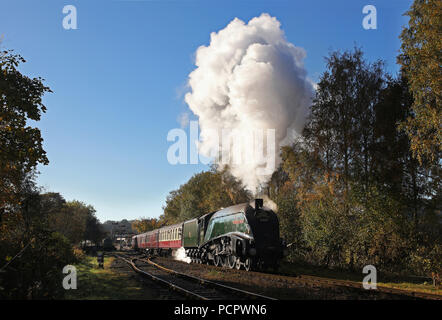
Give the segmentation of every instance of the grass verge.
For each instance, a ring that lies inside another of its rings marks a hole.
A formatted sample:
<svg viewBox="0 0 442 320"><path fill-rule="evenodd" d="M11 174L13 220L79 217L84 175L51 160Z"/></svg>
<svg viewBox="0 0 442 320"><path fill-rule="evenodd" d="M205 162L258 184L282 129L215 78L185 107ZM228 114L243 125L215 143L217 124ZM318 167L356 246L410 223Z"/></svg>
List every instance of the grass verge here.
<svg viewBox="0 0 442 320"><path fill-rule="evenodd" d="M351 272L345 270L331 269L305 265L301 265L285 262L281 266L280 271L286 274L299 275L305 275L352 281L361 283L366 274L361 273ZM414 292L421 292L442 295L442 288L436 288L429 279L421 277L397 276L384 275L378 271L378 280L377 285L381 287L392 288L411 291Z"/></svg>
<svg viewBox="0 0 442 320"><path fill-rule="evenodd" d="M111 299L126 300L137 300L152 299L153 295L149 291L142 287L140 282L133 275L112 269L111 266L115 258L111 257L105 257L104 262L104 269L99 269L96 257L86 256L81 262L75 265L77 272L77 289L72 289L67 291L65 298L69 300L107 300Z"/></svg>

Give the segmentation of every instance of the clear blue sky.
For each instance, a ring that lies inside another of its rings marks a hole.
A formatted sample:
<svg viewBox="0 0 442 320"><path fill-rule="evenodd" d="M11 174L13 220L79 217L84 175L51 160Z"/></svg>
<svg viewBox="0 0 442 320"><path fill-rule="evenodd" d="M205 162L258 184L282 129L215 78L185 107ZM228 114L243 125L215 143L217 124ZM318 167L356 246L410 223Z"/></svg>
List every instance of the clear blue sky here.
<svg viewBox="0 0 442 320"><path fill-rule="evenodd" d="M50 165L38 167L41 173L37 182L49 191L60 192L67 200L78 199L94 206L101 221L159 216L168 193L189 179L194 173L207 169L205 165L169 165L166 156L171 143L166 140L168 130L181 127L176 118L188 109L183 100L183 91L188 75L194 68L194 54L199 45L208 45L211 32L220 30L236 17L246 21L265 12L275 17L280 21L289 41L305 49L307 54L305 65L311 79L317 81L324 68L324 57L331 50L352 48L355 44L362 47L368 59L384 59L390 72L397 73L396 57L400 44L398 36L407 19L403 14L410 6L411 0L360 0L260 1L198 1L194 0L162 1L124 0L120 1L78 0L53 1L47 0L0 0L0 35L3 39L0 47L17 50L28 62L20 68L26 75L43 77L54 92L46 95L44 100L48 110L38 125L42 132ZM77 6L78 30L64 30L62 26L62 8L70 4ZM362 25L362 9L367 3L377 7L377 30L363 30Z"/></svg>

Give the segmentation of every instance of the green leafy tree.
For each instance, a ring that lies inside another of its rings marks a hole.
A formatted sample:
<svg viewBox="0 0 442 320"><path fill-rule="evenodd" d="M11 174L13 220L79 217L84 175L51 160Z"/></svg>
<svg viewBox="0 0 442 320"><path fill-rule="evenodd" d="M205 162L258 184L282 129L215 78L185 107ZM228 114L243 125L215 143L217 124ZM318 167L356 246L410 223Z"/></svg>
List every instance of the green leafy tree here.
<svg viewBox="0 0 442 320"><path fill-rule="evenodd" d="M0 226L0 269L0 299L50 299L63 297L64 290L61 285L63 267L76 261L70 241L61 234L52 231L48 224L48 219L47 203L30 182L26 193L21 195L20 205L14 207L14 211L5 215Z"/></svg>
<svg viewBox="0 0 442 320"><path fill-rule="evenodd" d="M310 151L318 155L327 174L338 173L342 176L347 193L351 181L357 174L368 184L373 164L373 158L370 152L370 147L374 138L374 123L375 117L374 108L380 98L380 94L385 86L386 79L382 60L371 64L365 60L361 49L355 47L354 51L334 52L327 58L327 69L320 79L313 104L311 108L311 114L304 130L304 137Z"/></svg>
<svg viewBox="0 0 442 320"><path fill-rule="evenodd" d="M156 229L160 227L159 221L158 220L154 218L149 219L143 218L138 219L132 222L132 229L137 233L142 233L150 231Z"/></svg>
<svg viewBox="0 0 442 320"><path fill-rule="evenodd" d="M199 216L231 205L248 201L251 197L250 193L243 187L241 183L228 173L228 169L218 172L214 166L210 171L204 171L191 177L188 182L180 186L178 190L171 191L166 200L166 204L164 207L164 213L160 218L161 224L169 224L179 222Z"/></svg>
<svg viewBox="0 0 442 320"><path fill-rule="evenodd" d="M87 205L80 201L75 200L67 202L58 210L54 210L49 217L49 224L52 229L63 235L70 240L72 244L77 244L84 240L90 240L96 243L104 237L104 234L95 215L95 210L92 205Z"/></svg>
<svg viewBox="0 0 442 320"><path fill-rule="evenodd" d="M105 238L106 234L103 229L101 224L95 215L95 209L89 211L88 215L86 216L85 231L83 236L83 240L89 240L96 244L99 244L101 240Z"/></svg>
<svg viewBox="0 0 442 320"><path fill-rule="evenodd" d="M20 193L27 175L34 170L38 163L48 164L48 160L42 146L42 137L39 129L28 125L29 120L39 121L42 114L46 109L42 101L43 94L51 91L43 82L42 78L30 78L22 74L18 69L19 64L26 61L20 55L14 54L10 51L1 51L0 56L0 214L9 210L10 206L18 203Z"/></svg>
<svg viewBox="0 0 442 320"><path fill-rule="evenodd" d="M397 129L397 123L403 121L412 114L413 97L410 93L407 78L401 73L398 78L393 78L384 72L382 62L368 63L359 48L353 51L333 52L327 59L327 69L320 79L307 124L300 139L291 146L281 149L281 166L272 177L269 186L270 197L277 203L283 237L295 245L290 258L329 267L359 268L371 262L385 271L423 273L438 272L441 242L440 201L440 170L437 162L422 164L412 156L410 149L411 141L405 132Z"/></svg>
<svg viewBox="0 0 442 320"><path fill-rule="evenodd" d="M442 43L441 39L442 27L442 2L438 0L415 0L410 9L406 14L409 18L408 26L404 28L400 36L401 42L401 53L398 57L398 61L410 83L410 89L413 95L413 113L401 123L400 128L405 130L409 136L413 153L422 164L426 159L439 161L440 157L442 137L441 110L442 77L441 73L442 57Z"/></svg>

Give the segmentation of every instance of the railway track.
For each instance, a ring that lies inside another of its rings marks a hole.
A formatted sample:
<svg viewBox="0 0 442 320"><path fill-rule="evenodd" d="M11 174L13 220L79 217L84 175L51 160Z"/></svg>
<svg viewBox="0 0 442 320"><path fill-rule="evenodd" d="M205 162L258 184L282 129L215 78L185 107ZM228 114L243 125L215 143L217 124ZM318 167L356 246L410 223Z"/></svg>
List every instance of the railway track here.
<svg viewBox="0 0 442 320"><path fill-rule="evenodd" d="M141 271L157 277L166 282L172 282L169 286L191 298L203 300L218 299L259 299L264 300L273 298L217 283L213 281L194 276L171 269L154 262L144 255L130 253L126 255L135 261L125 261L130 264L133 263L135 267ZM307 286L320 287L322 286L327 287L347 288L367 293L363 287L361 282L352 281L306 275L301 275L297 276L273 273L268 273L252 272L258 277L280 277L289 281ZM378 285L376 290L368 290L374 293L384 294L384 298L390 296L402 297L405 299L417 299L442 300L442 295L392 288ZM206 297L203 290L201 295L192 295L192 288L199 292L201 286L219 292L219 295L208 292ZM246 272L237 270L228 270L231 272ZM213 267L211 266L201 265L201 267ZM193 287L189 287L189 283L193 283ZM174 288L173 285L174 285L180 288Z"/></svg>
<svg viewBox="0 0 442 320"><path fill-rule="evenodd" d="M202 300L275 300L274 298L250 292L214 282L172 270L153 262L144 256L136 255L120 255L116 254L115 257L124 261L136 272L143 276L151 279L170 288L191 299Z"/></svg>
<svg viewBox="0 0 442 320"><path fill-rule="evenodd" d="M159 283L155 282L150 279L139 274L133 271L133 269L123 260L119 259L115 259L112 263L109 268L115 272L126 275L129 279L131 278L135 280L140 283L140 288L142 291L146 291L145 297L150 300L178 300L184 298L181 294L175 291L169 290L169 288Z"/></svg>
<svg viewBox="0 0 442 320"><path fill-rule="evenodd" d="M241 270L228 270L229 273L236 273L240 276L242 274L246 276L253 275L259 278L275 282L289 282L294 284L298 284L303 287L310 287L315 288L322 287L326 290L331 287L353 290L355 293L360 291L363 297L370 293L373 296L368 299L374 298L378 296L382 299L417 299L438 300L442 300L442 295L430 293L407 290L392 288L378 285L376 290L367 290L363 288L362 282L321 277L306 275L300 275L296 276L289 274L276 273L258 272L256 271L248 272ZM195 265L195 267L203 269L211 269L218 270L220 267L201 265ZM333 298L332 294L329 298L325 297L326 299ZM177 263L175 260L173 263Z"/></svg>

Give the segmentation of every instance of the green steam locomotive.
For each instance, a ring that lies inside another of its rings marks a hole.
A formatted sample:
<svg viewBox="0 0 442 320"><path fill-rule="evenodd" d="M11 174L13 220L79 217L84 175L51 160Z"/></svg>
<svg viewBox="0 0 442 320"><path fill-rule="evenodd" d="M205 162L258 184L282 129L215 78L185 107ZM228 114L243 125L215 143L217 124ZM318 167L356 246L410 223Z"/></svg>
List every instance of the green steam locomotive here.
<svg viewBox="0 0 442 320"><path fill-rule="evenodd" d="M276 269L280 260L287 254L286 245L279 235L279 222L275 212L263 206L263 199L255 199L254 206L247 203L235 205L179 224L165 227L134 236L132 240L133 249L146 250L151 253L163 255L170 254L175 250L184 248L187 256L195 263L204 263L231 268L244 268L245 270L271 268Z"/></svg>

